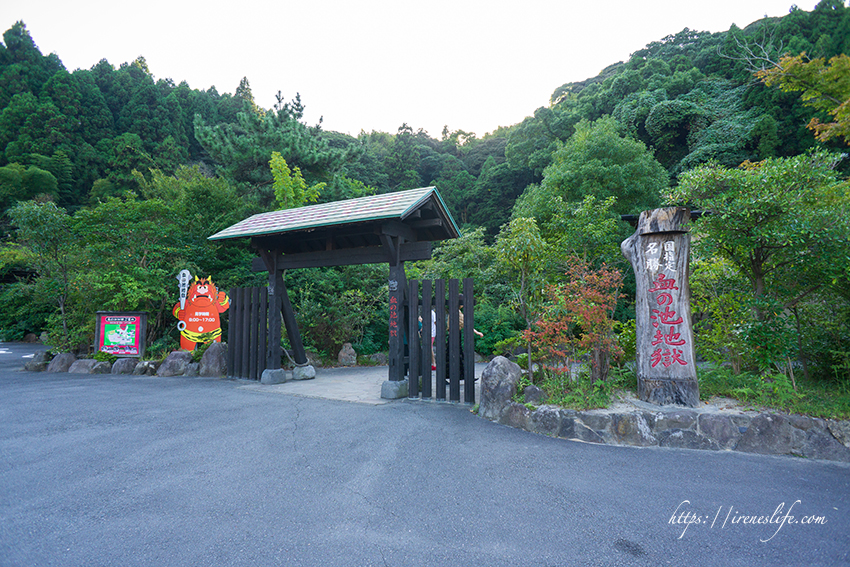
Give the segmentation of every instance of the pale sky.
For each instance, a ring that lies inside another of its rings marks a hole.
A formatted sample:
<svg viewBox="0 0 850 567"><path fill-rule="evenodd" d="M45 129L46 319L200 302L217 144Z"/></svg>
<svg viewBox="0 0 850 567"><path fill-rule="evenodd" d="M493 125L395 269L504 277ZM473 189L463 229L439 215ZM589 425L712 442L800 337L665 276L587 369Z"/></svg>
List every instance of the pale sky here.
<svg viewBox="0 0 850 567"><path fill-rule="evenodd" d="M763 17L787 15L793 0L623 0L513 0L436 0L413 2L405 0L334 0L224 1L150 0L143 2L44 0L1 0L0 9L2 32L21 19L43 54L55 52L69 71L90 68L105 57L116 68L143 55L156 79L169 78L200 90L215 86L219 93L233 93L244 75L249 81L257 104L270 109L279 90L288 101L299 91L311 126L323 115L323 128L356 135L362 130L395 133L403 122L439 138L444 125L480 134L517 123L547 103L552 92L564 83L586 79L652 42L687 28L702 31L726 31L733 24L743 27ZM812 11L818 0L797 2L800 9Z"/></svg>

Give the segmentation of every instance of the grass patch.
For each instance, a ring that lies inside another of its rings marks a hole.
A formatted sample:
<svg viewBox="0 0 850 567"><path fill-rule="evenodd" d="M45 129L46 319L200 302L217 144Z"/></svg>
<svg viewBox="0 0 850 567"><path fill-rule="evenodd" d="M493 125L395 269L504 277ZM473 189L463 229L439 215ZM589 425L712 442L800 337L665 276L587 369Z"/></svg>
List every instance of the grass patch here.
<svg viewBox="0 0 850 567"><path fill-rule="evenodd" d="M842 381L797 380L796 387L785 374L758 375L746 372L735 374L728 368L698 368L698 378L701 401L708 401L715 396L735 399L754 408L770 409L793 414L801 414L815 417L842 420L850 419L850 383ZM612 368L607 381L591 384L587 372L571 378L569 374L548 369L538 369L535 373L533 382L546 393L546 403L570 409L579 410L597 409L610 407L618 391L627 391L637 395L637 378L634 370L626 366L618 368ZM523 389L532 383L525 374L518 385L514 401L525 404Z"/></svg>
<svg viewBox="0 0 850 567"><path fill-rule="evenodd" d="M785 374L758 375L746 372L735 375L728 368L699 368L698 373L699 387L701 400L706 401L715 396L729 397L755 407L778 410L789 413L801 414L817 417L843 420L850 419L850 385L846 382L834 382L797 380L796 387Z"/></svg>
<svg viewBox="0 0 850 567"><path fill-rule="evenodd" d="M541 368L535 371L534 384L541 388L546 394L546 403L574 410L584 410L606 408L611 405L615 392L619 390L636 390L636 373L631 369L625 367L611 369L608 380L591 383L589 374L585 372L571 377L568 372L562 372L552 369ZM532 383L526 375L520 381L517 386L517 394L513 400L519 403L525 403L523 392L524 388Z"/></svg>

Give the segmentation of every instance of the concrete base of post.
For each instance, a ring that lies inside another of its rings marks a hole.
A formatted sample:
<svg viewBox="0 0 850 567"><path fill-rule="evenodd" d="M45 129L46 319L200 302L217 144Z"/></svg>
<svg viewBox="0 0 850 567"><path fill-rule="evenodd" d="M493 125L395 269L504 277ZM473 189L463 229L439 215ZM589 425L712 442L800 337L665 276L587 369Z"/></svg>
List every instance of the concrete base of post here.
<svg viewBox="0 0 850 567"><path fill-rule="evenodd" d="M395 381L387 380L382 383L381 392L381 398L386 399L398 399L407 397L409 392L409 386L408 379L406 378L401 381Z"/></svg>

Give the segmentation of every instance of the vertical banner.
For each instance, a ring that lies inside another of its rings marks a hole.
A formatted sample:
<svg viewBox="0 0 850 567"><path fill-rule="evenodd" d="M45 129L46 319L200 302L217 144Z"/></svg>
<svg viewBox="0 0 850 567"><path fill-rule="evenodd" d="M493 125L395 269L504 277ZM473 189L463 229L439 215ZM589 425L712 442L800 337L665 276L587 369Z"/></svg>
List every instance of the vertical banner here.
<svg viewBox="0 0 850 567"><path fill-rule="evenodd" d="M95 348L96 352L102 352L119 357L142 357L144 353L146 332L147 313L141 312L96 312L96 339Z"/></svg>

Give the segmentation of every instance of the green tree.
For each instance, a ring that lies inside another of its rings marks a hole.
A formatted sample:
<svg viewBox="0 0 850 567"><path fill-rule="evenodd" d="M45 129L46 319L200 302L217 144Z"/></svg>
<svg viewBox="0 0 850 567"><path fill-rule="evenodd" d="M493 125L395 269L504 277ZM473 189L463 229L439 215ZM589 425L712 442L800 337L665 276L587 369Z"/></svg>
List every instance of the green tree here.
<svg viewBox="0 0 850 567"><path fill-rule="evenodd" d="M541 236L535 220L531 218L517 218L504 226L497 237L495 245L498 264L511 281L515 299L520 315L526 322L526 329L530 332L535 317L534 313L542 290L544 281L542 277L547 260L551 259L551 250ZM529 375L533 375L532 366L532 344L529 336L527 345Z"/></svg>
<svg viewBox="0 0 850 567"><path fill-rule="evenodd" d="M820 294L834 292L847 282L850 234L850 226L844 213L850 206L850 193L847 182L839 178L834 169L841 157L822 151L784 159L772 158L756 164L746 163L734 170L713 165L703 166L682 175L679 186L671 191L667 202L689 205L707 212L694 225L694 252L702 258L721 258L727 261L749 282L751 293L748 303L753 320L742 331L751 348L760 350L758 363L763 369L770 364L784 361L797 346L792 344L795 322L788 316L808 302L816 302Z"/></svg>
<svg viewBox="0 0 850 567"><path fill-rule="evenodd" d="M29 261L38 273L38 295L50 298L57 305L62 334L57 337L60 341L55 346L67 348L72 345L69 320L69 309L78 292L76 285L81 269L77 243L72 232L71 218L64 209L59 208L53 202L41 203L26 201L18 204L9 211L9 215L17 229L17 242L25 247L29 252Z"/></svg>
<svg viewBox="0 0 850 567"><path fill-rule="evenodd" d="M594 122L582 121L576 127L575 134L554 153L552 164L544 170L544 177L540 187L552 194L561 196L564 202L582 201L589 194L601 200L613 195L617 197L616 213L635 213L654 207L659 202L661 191L669 185L666 171L654 158L644 144L622 135L620 125L612 118L606 117Z"/></svg>
<svg viewBox="0 0 850 567"><path fill-rule="evenodd" d="M850 56L843 54L832 57L827 64L824 57L809 60L804 53L799 55L782 57L774 67L759 72L755 75L769 86L776 86L786 92L802 92L801 98L804 104L831 116L832 120L824 123L817 117L812 118L807 127L815 132L817 139L824 142L836 138L841 138L850 146Z"/></svg>
<svg viewBox="0 0 850 567"><path fill-rule="evenodd" d="M301 173L300 169L296 166L291 170L279 152L274 151L269 163L274 181L273 186L276 201L279 209L287 209L300 207L309 202L316 202L322 189L327 185L323 182L308 187Z"/></svg>

